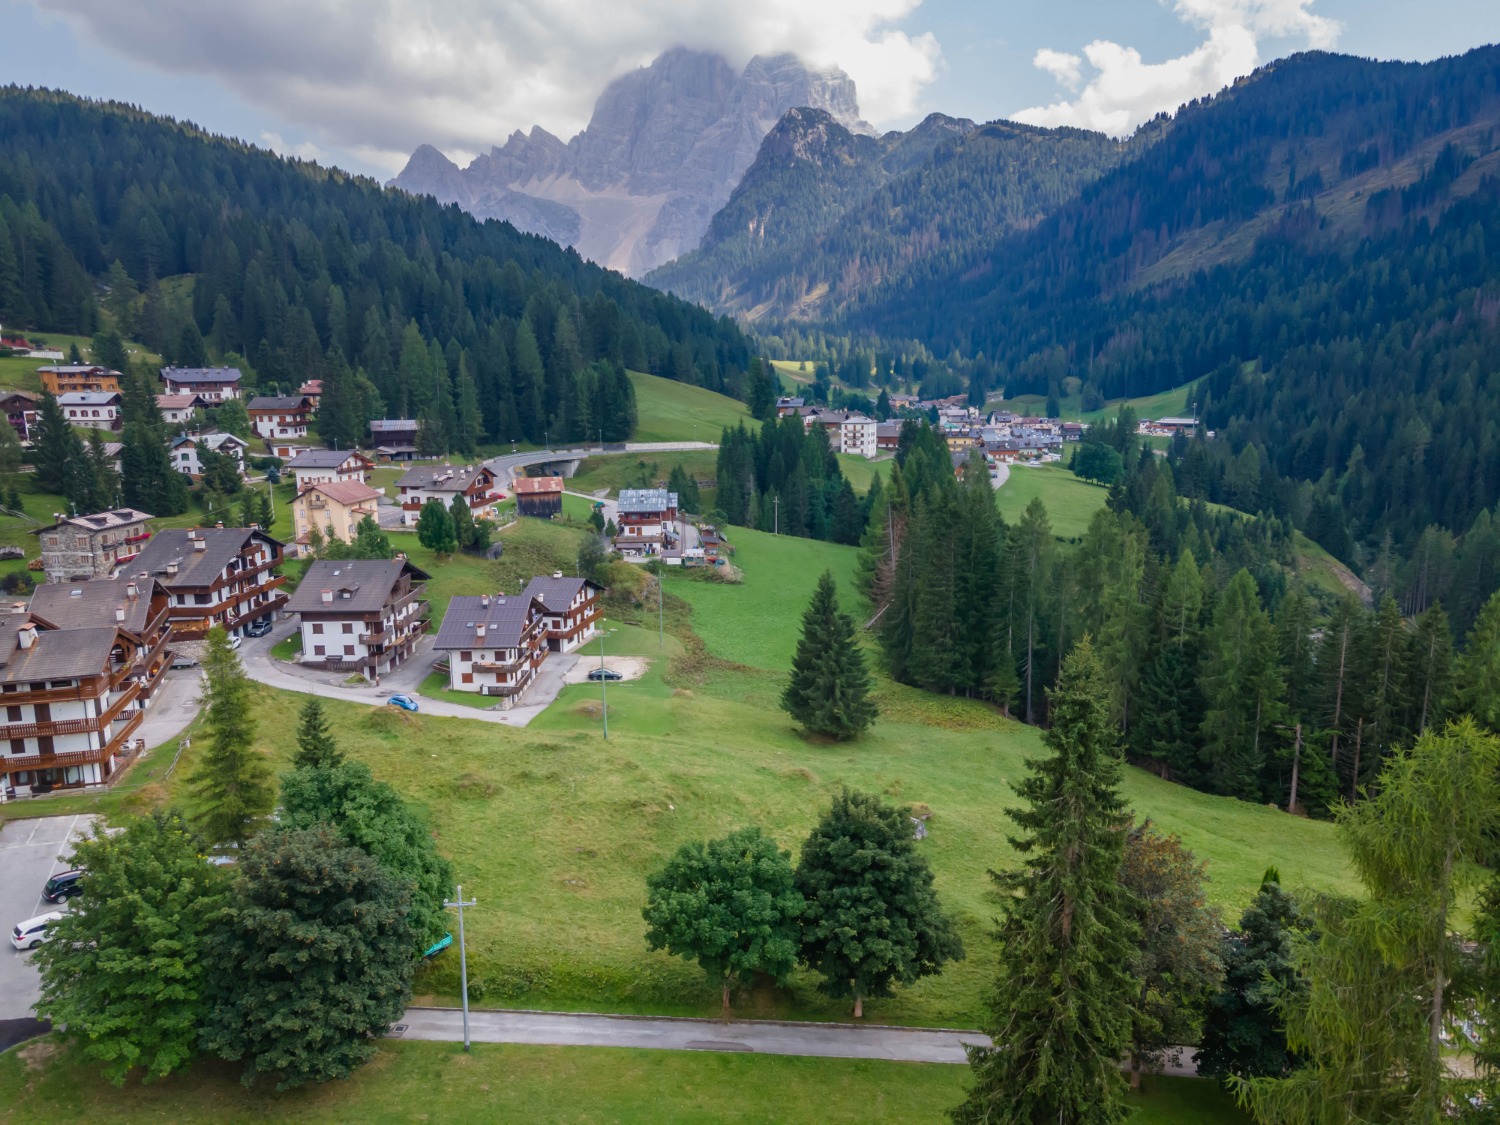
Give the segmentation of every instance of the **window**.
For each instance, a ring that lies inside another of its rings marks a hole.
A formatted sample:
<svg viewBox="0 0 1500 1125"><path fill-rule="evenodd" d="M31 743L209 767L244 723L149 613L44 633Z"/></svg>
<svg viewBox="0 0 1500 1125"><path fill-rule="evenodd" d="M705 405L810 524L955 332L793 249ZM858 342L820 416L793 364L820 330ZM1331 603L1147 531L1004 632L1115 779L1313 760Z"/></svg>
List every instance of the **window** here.
<svg viewBox="0 0 1500 1125"><path fill-rule="evenodd" d="M7 721L13 723L18 723L22 721L22 711L20 706L7 706Z"/></svg>
<svg viewBox="0 0 1500 1125"><path fill-rule="evenodd" d="M346 645L344 648L344 655L349 656L354 656L354 646L350 645Z"/></svg>
<svg viewBox="0 0 1500 1125"><path fill-rule="evenodd" d="M460 651L460 659L464 661L472 661L473 657L472 651Z"/></svg>
<svg viewBox="0 0 1500 1125"><path fill-rule="evenodd" d="M321 656L325 655L325 646L320 644L314 646L314 655Z"/></svg>
<svg viewBox="0 0 1500 1125"><path fill-rule="evenodd" d="M465 684L473 684L473 673L462 673L461 678L461 682Z"/></svg>
<svg viewBox="0 0 1500 1125"><path fill-rule="evenodd" d="M352 623L344 623L342 626L342 632L345 634L352 634L354 631L354 627ZM348 597L347 592L343 596Z"/></svg>
<svg viewBox="0 0 1500 1125"><path fill-rule="evenodd" d="M311 632L316 635L321 635L323 632L323 625L320 623L314 623L311 627Z"/></svg>

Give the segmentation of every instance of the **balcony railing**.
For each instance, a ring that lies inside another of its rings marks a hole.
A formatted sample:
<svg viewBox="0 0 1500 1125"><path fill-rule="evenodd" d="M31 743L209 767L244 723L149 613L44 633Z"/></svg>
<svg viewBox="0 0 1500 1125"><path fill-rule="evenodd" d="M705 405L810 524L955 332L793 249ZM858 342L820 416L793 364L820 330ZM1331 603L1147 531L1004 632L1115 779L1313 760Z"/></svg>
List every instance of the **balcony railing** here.
<svg viewBox="0 0 1500 1125"><path fill-rule="evenodd" d="M91 718L25 723L7 723L2 725L7 737L16 738L70 735L96 733L115 720L124 708L140 694L140 682L132 682L129 688L100 716Z"/></svg>
<svg viewBox="0 0 1500 1125"><path fill-rule="evenodd" d="M0 758L0 769L9 772L101 763L116 755L128 758L130 751L129 737L144 720L144 711L137 711L132 713L125 725L117 731L105 747L95 750L17 755L6 755Z"/></svg>

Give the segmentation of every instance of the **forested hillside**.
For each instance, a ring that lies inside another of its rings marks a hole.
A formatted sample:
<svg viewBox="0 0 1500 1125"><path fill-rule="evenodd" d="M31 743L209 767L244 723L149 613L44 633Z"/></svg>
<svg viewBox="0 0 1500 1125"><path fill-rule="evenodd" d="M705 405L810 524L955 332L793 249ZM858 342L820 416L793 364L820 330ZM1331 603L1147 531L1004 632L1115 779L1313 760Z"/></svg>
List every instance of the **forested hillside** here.
<svg viewBox="0 0 1500 1125"><path fill-rule="evenodd" d="M648 275L648 281L681 295L752 319L830 317L874 288L906 289L947 273L977 245L985 245L1003 231L1029 227L1119 161L1123 148L1103 135L1071 129L1046 130L1003 121L982 126L934 113L910 131L874 138L851 133L822 111L799 109L786 114L762 144L756 160L725 207L715 217L700 249Z"/></svg>
<svg viewBox="0 0 1500 1125"><path fill-rule="evenodd" d="M176 362L226 361L247 366L257 386L291 389L306 378L323 377L328 407L323 437L348 443L361 437L370 416L419 417L433 425L476 429L493 440L582 438L614 413L626 366L739 396L749 356L747 340L732 323L590 264L553 243L341 173L275 155L119 104L91 102L60 93L7 87L0 97L0 319L6 326L89 334L98 327L100 284L116 327Z"/></svg>

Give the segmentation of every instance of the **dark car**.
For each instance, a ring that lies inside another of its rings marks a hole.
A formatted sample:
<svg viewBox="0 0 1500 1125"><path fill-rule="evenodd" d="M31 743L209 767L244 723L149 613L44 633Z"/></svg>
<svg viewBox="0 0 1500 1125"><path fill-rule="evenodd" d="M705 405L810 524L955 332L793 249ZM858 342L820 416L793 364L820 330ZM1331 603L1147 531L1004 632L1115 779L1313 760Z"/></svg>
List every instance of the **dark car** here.
<svg viewBox="0 0 1500 1125"><path fill-rule="evenodd" d="M588 671L587 679L593 682L607 681L611 682L623 680L623 675L616 671L606 668L598 668Z"/></svg>
<svg viewBox="0 0 1500 1125"><path fill-rule="evenodd" d="M44 886L43 896L46 901L56 903L78 895L84 891L82 881L84 872L80 870L70 870L52 876Z"/></svg>

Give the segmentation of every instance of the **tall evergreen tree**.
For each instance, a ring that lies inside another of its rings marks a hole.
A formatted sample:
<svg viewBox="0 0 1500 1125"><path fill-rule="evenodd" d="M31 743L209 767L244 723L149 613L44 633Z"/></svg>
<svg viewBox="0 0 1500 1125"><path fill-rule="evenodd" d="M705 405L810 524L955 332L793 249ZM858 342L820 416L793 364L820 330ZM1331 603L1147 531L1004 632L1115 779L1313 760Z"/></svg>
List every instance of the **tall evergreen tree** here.
<svg viewBox="0 0 1500 1125"><path fill-rule="evenodd" d="M1018 1125L1107 1125L1125 1119L1125 1083L1119 1067L1129 1042L1136 984L1131 971L1137 939L1130 894L1119 881L1128 816L1118 790L1122 771L1117 730L1109 718L1105 680L1090 638L1084 637L1065 660L1057 687L1048 694L1052 725L1043 737L1050 756L1027 762L1030 773L1016 788L1027 807L1009 812L1023 834L1010 842L1024 858L1021 868L993 875L1001 894L1001 966L985 1027L996 1047L968 1049L974 1081L967 1100L950 1114L959 1125L1006 1122Z"/></svg>
<svg viewBox="0 0 1500 1125"><path fill-rule="evenodd" d="M449 506L449 514L452 524L454 541L458 550L468 549L476 540L476 526L466 497L462 494L455 494Z"/></svg>
<svg viewBox="0 0 1500 1125"><path fill-rule="evenodd" d="M84 445L68 420L54 395L44 392L38 410L38 419L32 437L33 444L32 461L35 466L36 484L41 491L60 494L76 503L87 498L79 493L85 481L86 466Z"/></svg>
<svg viewBox="0 0 1500 1125"><path fill-rule="evenodd" d="M1233 577L1220 598L1209 635L1202 679L1206 708L1202 729L1204 772L1211 791L1248 800L1259 800L1272 731L1281 718L1284 689L1271 624L1260 605L1253 579L1243 568Z"/></svg>
<svg viewBox="0 0 1500 1125"><path fill-rule="evenodd" d="M271 811L274 795L269 765L253 746L255 724L250 695L250 682L222 627L216 626L208 632L208 651L203 663L205 679L202 696L210 742L188 782L201 804L197 824L209 842L243 844L253 832L256 821Z"/></svg>
<svg viewBox="0 0 1500 1125"><path fill-rule="evenodd" d="M451 514L438 498L431 498L423 506L419 513L417 528L418 541L425 547L440 555L451 555L459 548Z"/></svg>
<svg viewBox="0 0 1500 1125"><path fill-rule="evenodd" d="M311 695L300 709L297 736L298 749L292 762L296 768L326 768L338 765L343 761L343 754L338 749L331 733L319 699Z"/></svg>
<svg viewBox="0 0 1500 1125"><path fill-rule="evenodd" d="M1456 668L1453 710L1455 714L1467 714L1488 731L1500 734L1500 591L1496 591L1484 605L1466 639L1465 648Z"/></svg>
<svg viewBox="0 0 1500 1125"><path fill-rule="evenodd" d="M830 571L823 572L803 619L802 634L794 657L789 681L782 695L781 707L813 734L841 740L856 737L873 723L877 713L875 703L870 697L870 682L852 619L839 609L836 586Z"/></svg>
<svg viewBox="0 0 1500 1125"><path fill-rule="evenodd" d="M1417 618L1407 643L1405 657L1405 677L1407 688L1407 708L1404 722L1407 730L1419 734L1444 720L1451 695L1453 679L1453 638L1448 618L1440 603L1436 603Z"/></svg>

